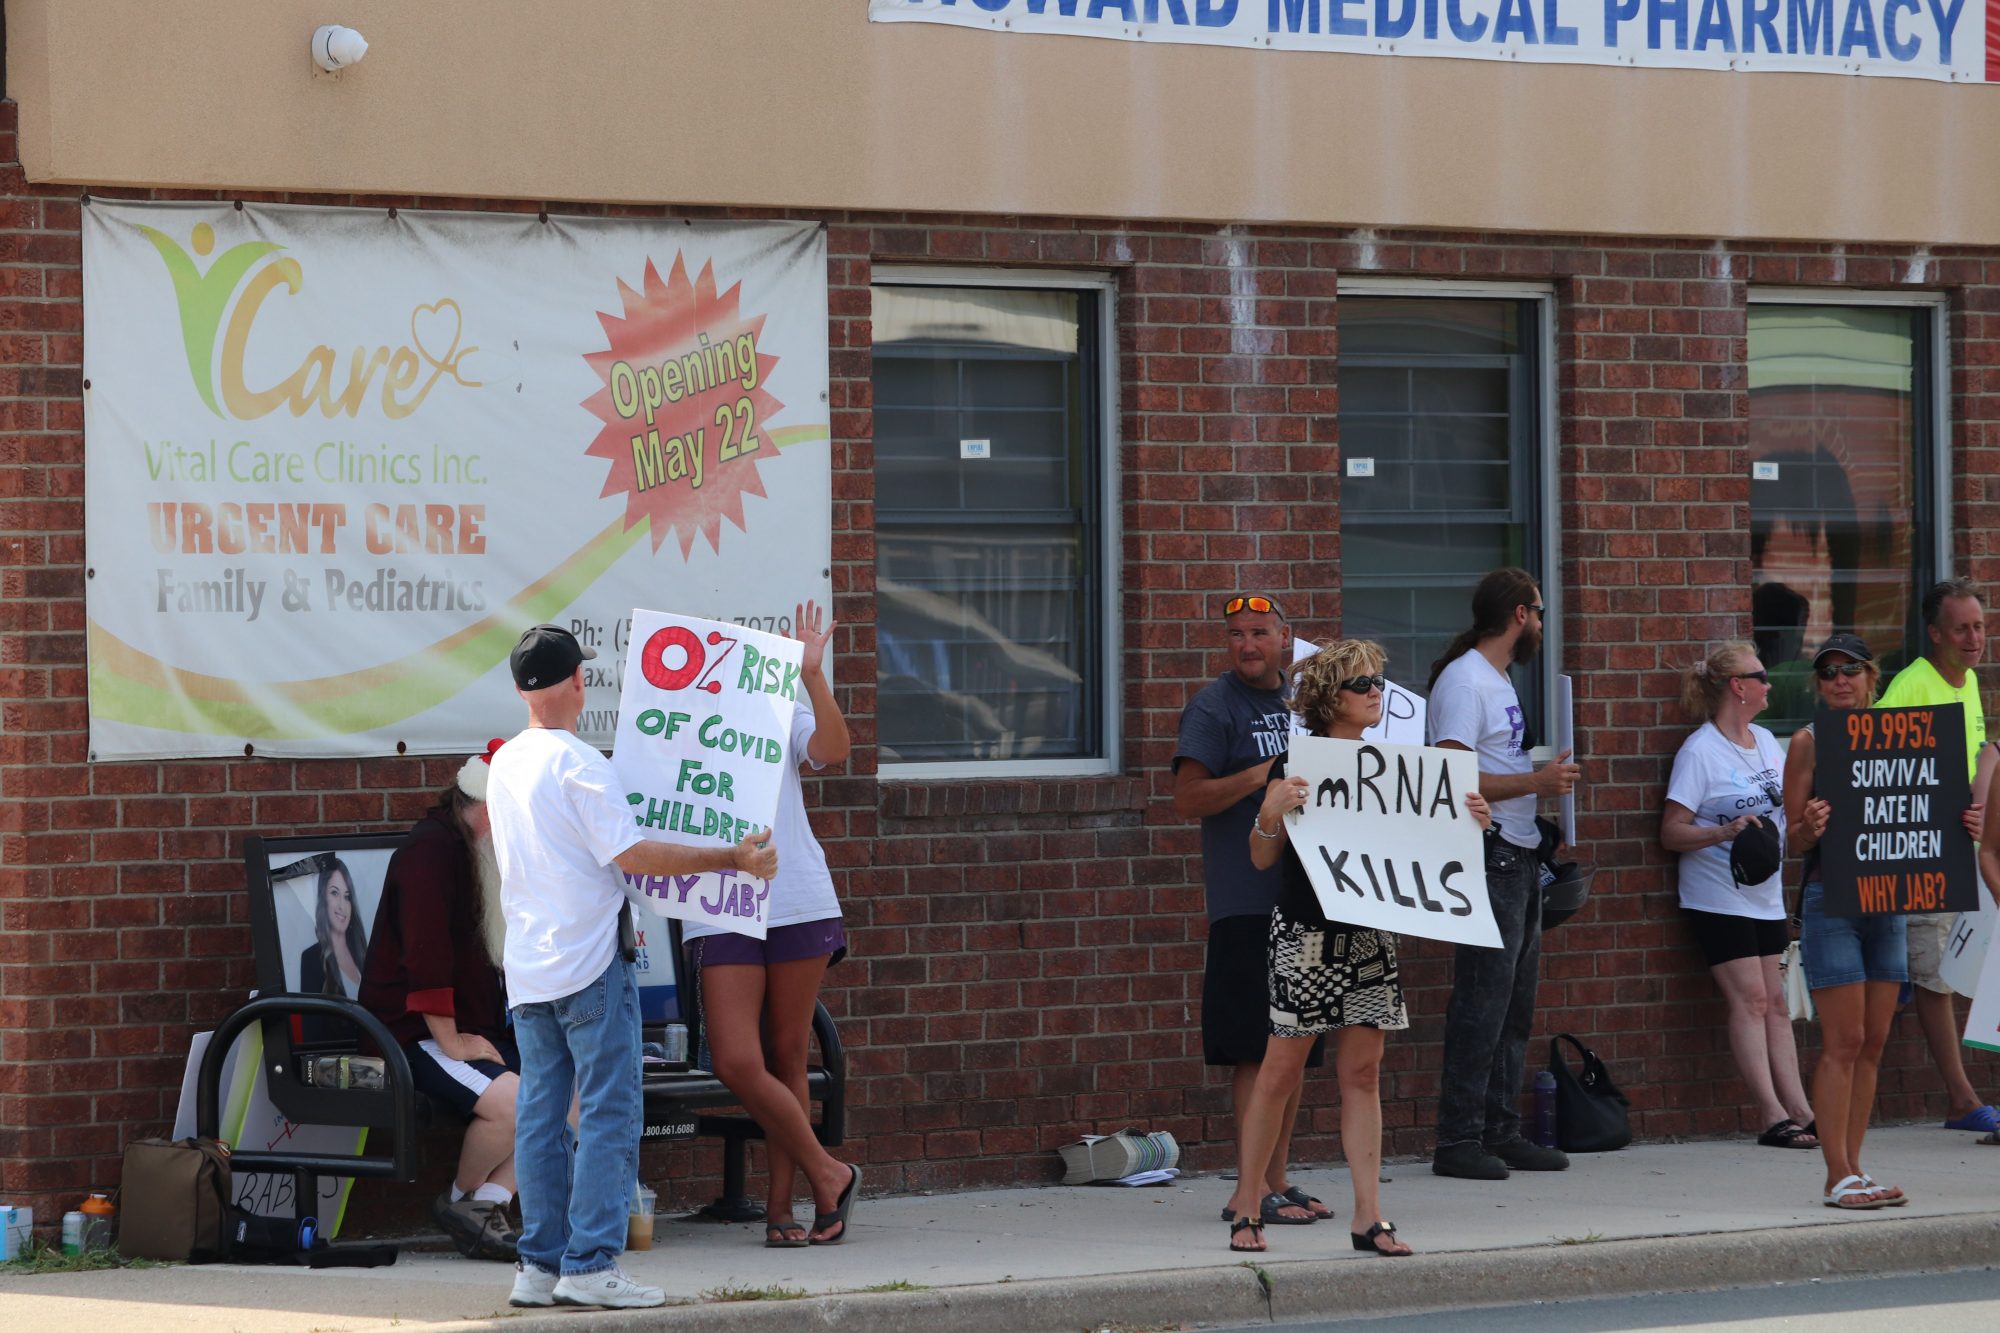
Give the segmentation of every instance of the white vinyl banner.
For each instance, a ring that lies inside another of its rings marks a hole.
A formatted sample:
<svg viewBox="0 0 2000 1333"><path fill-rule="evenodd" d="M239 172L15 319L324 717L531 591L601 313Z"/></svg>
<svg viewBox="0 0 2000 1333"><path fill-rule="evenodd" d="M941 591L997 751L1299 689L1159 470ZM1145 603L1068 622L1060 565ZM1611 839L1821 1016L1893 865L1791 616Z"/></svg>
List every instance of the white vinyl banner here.
<svg viewBox="0 0 2000 1333"><path fill-rule="evenodd" d="M773 825L790 752L790 738L803 652L799 641L730 624L646 610L634 610L613 764L625 786L635 822L646 837L681 844L730 846ZM626 877L662 916L699 921L760 939L765 937L769 882L731 871L684 876Z"/></svg>
<svg viewBox="0 0 2000 1333"><path fill-rule="evenodd" d="M869 16L876 22L929 22L987 29L1002 34L1066 34L1125 40L1385 55L1739 71L1803 71L1980 82L2000 77L1988 67L1989 34L2000 6L1975 0L870 0Z"/></svg>
<svg viewBox="0 0 2000 1333"><path fill-rule="evenodd" d="M525 625L552 620L599 649L579 734L601 747L614 733L628 608L663 600L739 625L786 629L795 604L831 591L825 232L815 224L552 218L507 214L93 201L82 210L90 745L96 759L267 753L296 756L471 752L520 725L505 658Z"/></svg>
<svg viewBox="0 0 2000 1333"><path fill-rule="evenodd" d="M1482 830L1463 804L1466 795L1477 790L1476 756L1464 751L1307 736L1291 739L1286 775L1307 778L1310 793L1303 809L1288 817L1288 835L1330 920L1397 933L1488 947L1501 944L1486 889Z"/></svg>

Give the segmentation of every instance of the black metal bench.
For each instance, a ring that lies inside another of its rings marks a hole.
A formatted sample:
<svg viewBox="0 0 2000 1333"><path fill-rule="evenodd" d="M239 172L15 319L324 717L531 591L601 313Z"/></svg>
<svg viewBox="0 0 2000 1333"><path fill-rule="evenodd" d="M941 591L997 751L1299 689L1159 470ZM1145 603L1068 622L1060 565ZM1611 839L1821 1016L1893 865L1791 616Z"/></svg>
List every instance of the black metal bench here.
<svg viewBox="0 0 2000 1333"><path fill-rule="evenodd" d="M320 1177L414 1181L418 1130L425 1124L457 1117L415 1089L405 1055L380 1021L351 999L289 990L272 868L323 853L393 853L406 835L249 838L245 851L258 994L220 1023L205 1053L197 1085L197 1134L216 1138L220 1125L220 1084L226 1054L235 1037L254 1023L262 1025L264 1069L273 1106L293 1123L386 1130L392 1140L387 1151L354 1156L246 1150L231 1155L237 1173L283 1173L293 1179L296 1214L302 1221L316 1205ZM642 1142L717 1137L723 1144L723 1193L700 1213L725 1221L755 1221L765 1215L746 1193L747 1143L764 1135L748 1115L718 1113L737 1105L733 1093L708 1070L681 1070L649 1070L643 1075L644 1107ZM807 1074L811 1098L818 1108L814 1133L828 1147L844 1142L845 1063L840 1037L823 1003L814 1010L813 1031L820 1061ZM379 1090L312 1086L301 1079L301 1060L311 1056L358 1053L365 1049L384 1058L384 1087ZM692 1003L700 988L685 986L688 970L678 922L669 921L669 947L674 964L675 998L669 1010L647 1014L645 1038L659 1041L668 1022L685 1022L691 1060L699 1049L700 1015ZM295 1020L330 1020L351 1032L304 1041L294 1032Z"/></svg>

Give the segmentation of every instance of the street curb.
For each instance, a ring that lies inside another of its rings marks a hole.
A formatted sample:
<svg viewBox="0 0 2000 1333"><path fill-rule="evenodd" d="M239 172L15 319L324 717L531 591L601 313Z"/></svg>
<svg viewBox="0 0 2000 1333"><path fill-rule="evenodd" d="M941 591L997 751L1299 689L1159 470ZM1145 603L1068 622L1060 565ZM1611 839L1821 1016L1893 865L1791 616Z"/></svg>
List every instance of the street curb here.
<svg viewBox="0 0 2000 1333"><path fill-rule="evenodd" d="M1250 1266L1028 1281L891 1293L850 1293L786 1300L682 1305L653 1310L594 1314L589 1327L610 1330L662 1329L675 1333L825 1333L829 1330L864 1330L868 1333L930 1333L947 1326L957 1333L1063 1333L1108 1326L1236 1325L1312 1319L1368 1317L1676 1290L1706 1290L1826 1277L1846 1278L2000 1264L2000 1212L1904 1219L1879 1213L1861 1222L1422 1255L1406 1262L1275 1260L1258 1265L1269 1280L1269 1295ZM579 1333L578 1311L532 1312L490 1323L458 1325L526 1333Z"/></svg>

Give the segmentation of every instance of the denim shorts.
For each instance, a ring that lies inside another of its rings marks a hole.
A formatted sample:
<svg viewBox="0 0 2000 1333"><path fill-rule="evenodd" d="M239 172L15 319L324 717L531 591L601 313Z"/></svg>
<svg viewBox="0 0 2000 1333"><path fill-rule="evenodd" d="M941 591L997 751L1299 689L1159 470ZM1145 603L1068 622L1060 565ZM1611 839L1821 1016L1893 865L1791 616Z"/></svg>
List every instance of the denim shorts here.
<svg viewBox="0 0 2000 1333"><path fill-rule="evenodd" d="M1870 981L1904 984L1910 980L1906 934L1908 918L1901 915L1884 914L1837 918L1824 913L1824 887L1816 881L1805 884L1802 897L1801 952L1809 989L1815 990Z"/></svg>

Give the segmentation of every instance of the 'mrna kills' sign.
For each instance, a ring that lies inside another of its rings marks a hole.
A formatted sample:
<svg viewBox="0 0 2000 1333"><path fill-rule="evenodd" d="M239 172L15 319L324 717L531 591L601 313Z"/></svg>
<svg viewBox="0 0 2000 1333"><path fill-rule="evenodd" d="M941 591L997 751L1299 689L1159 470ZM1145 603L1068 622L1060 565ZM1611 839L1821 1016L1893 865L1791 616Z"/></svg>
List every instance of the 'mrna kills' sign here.
<svg viewBox="0 0 2000 1333"><path fill-rule="evenodd" d="M1465 807L1464 797L1477 789L1476 757L1466 751L1296 736L1287 757L1287 774L1307 779L1310 794L1306 806L1293 817L1289 835L1329 919L1380 930L1489 947L1501 944L1487 896L1482 831Z"/></svg>

